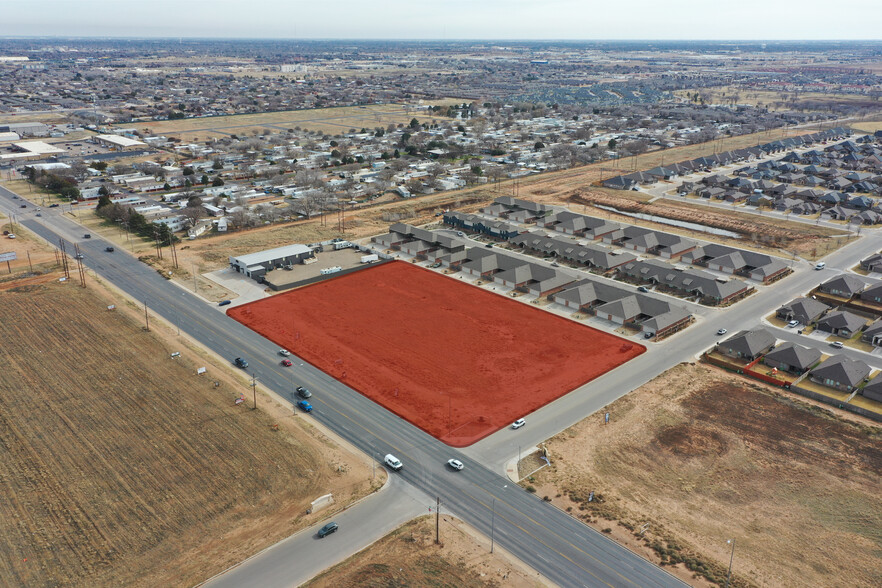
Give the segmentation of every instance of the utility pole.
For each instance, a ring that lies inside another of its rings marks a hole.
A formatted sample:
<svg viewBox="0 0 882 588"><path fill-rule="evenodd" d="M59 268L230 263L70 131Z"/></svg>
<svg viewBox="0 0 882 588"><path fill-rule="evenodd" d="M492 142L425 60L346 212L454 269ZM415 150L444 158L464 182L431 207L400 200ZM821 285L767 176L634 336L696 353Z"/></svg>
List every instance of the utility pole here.
<svg viewBox="0 0 882 588"><path fill-rule="evenodd" d="M252 382L251 384L253 392L253 401L254 405L252 410L256 410L257 406L256 405L256 374L252 374Z"/></svg>
<svg viewBox="0 0 882 588"><path fill-rule="evenodd" d="M144 302L144 310L145 316L146 330L150 332L149 323L148 306L146 300Z"/></svg>
<svg viewBox="0 0 882 588"><path fill-rule="evenodd" d="M436 536L435 543L440 545L439 528L440 506L440 497L436 497Z"/></svg>

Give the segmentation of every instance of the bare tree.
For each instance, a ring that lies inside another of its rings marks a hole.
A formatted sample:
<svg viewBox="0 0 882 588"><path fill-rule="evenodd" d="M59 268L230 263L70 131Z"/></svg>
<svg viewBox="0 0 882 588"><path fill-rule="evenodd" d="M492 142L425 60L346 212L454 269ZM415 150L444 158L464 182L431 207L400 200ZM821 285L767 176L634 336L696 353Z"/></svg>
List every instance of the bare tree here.
<svg viewBox="0 0 882 588"><path fill-rule="evenodd" d="M185 207L181 210L181 214L186 218L190 226L193 227L203 218L208 214L203 206L202 207L201 200L197 205L194 200L194 203Z"/></svg>

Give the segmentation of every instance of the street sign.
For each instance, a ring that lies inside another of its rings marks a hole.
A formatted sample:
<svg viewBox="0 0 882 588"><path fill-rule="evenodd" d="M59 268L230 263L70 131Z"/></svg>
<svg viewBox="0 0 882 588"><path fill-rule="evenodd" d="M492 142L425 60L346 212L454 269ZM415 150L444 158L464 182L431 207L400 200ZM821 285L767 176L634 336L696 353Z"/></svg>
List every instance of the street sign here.
<svg viewBox="0 0 882 588"><path fill-rule="evenodd" d="M607 413L609 412L605 413L605 423L609 423L610 413Z"/></svg>
<svg viewBox="0 0 882 588"><path fill-rule="evenodd" d="M15 252L8 252L6 253L0 253L0 262L6 262L18 259Z"/></svg>

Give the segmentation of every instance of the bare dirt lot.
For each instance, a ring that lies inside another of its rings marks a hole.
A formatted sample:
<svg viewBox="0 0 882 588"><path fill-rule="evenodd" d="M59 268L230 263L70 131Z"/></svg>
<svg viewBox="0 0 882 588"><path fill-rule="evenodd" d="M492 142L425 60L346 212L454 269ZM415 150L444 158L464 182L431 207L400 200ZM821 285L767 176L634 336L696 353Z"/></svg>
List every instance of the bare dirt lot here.
<svg viewBox="0 0 882 588"><path fill-rule="evenodd" d="M407 586L431 586L457 588L484 588L491 587L522 588L545 586L536 579L535 574L525 570L519 563L515 564L496 547L494 555L489 553L488 541L476 538L476 533L458 519L442 515L441 528L442 545L434 545L435 533L433 517L423 517L405 524L371 546L318 576L304 586L310 588L347 588Z"/></svg>
<svg viewBox="0 0 882 588"><path fill-rule="evenodd" d="M240 376L198 348L189 346L161 321L151 321L151 332L143 330L143 315L92 280L88 289L42 276L4 285L0 292L0 448L0 483L4 494L0 506L0 584L11 586L190 586L328 514L305 515L312 499L333 491L338 507L371 491L370 466L334 445L303 417L263 396L258 397L259 411L233 402L248 387ZM207 366L208 375L196 376L196 367ZM181 351L181 358L171 359L171 351Z"/></svg>
<svg viewBox="0 0 882 588"><path fill-rule="evenodd" d="M592 417L554 437L547 444L552 466L539 471L527 483L553 502L663 564L681 562L695 572L717 583L724 582L730 553L726 540L735 538L734 586L882 586L882 429L864 423L841 420L828 411L761 384L744 381L716 368L683 364L671 370L608 407L612 422L604 426L600 417ZM647 524L642 540L638 533Z"/></svg>

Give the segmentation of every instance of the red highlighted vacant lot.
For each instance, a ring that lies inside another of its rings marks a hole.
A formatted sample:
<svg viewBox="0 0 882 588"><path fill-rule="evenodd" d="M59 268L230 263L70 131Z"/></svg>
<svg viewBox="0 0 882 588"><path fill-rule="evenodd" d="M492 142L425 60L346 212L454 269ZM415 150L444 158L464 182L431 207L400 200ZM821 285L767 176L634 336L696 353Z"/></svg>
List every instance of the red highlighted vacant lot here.
<svg viewBox="0 0 882 588"><path fill-rule="evenodd" d="M644 352L645 347L428 270L398 260L231 309L229 315L449 445L463 448Z"/></svg>

